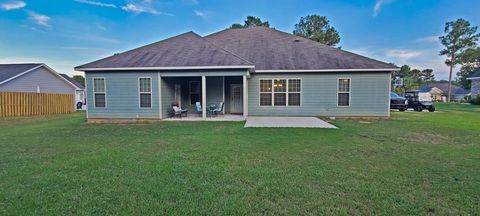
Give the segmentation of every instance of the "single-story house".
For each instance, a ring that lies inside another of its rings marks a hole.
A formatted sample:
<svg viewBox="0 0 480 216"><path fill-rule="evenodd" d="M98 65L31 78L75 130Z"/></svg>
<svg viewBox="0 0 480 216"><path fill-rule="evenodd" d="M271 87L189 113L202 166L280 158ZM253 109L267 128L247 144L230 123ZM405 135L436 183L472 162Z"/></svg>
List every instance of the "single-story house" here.
<svg viewBox="0 0 480 216"><path fill-rule="evenodd" d="M85 104L85 96L84 91L85 89L83 85L79 83L71 77L70 77L66 74L60 74L61 76L71 83L77 87L75 91L75 104L79 103L79 102L83 104L81 105Z"/></svg>
<svg viewBox="0 0 480 216"><path fill-rule="evenodd" d="M29 92L44 93L67 94L75 94L78 87L60 75L55 71L46 65L41 63L28 63L24 64L0 64L0 92Z"/></svg>
<svg viewBox="0 0 480 216"><path fill-rule="evenodd" d="M471 75L467 80L471 80L471 97L474 98L480 95L480 71L478 71Z"/></svg>
<svg viewBox="0 0 480 216"><path fill-rule="evenodd" d="M127 118L162 119L172 116L172 103L188 110L189 114L197 112L196 105L201 104L199 116L205 119L207 115L207 105L225 103L222 113L249 116L367 116L386 117L390 115L389 103L391 72L400 69L393 65L335 48L307 39L266 27L252 27L243 29L228 29L203 37L193 32L189 32L76 67L76 71L85 71L87 99L87 117L91 120L100 119Z"/></svg>
<svg viewBox="0 0 480 216"><path fill-rule="evenodd" d="M448 93L448 82L433 82L424 84L420 87L420 92L429 92L432 96L434 101L446 101L446 97L445 97ZM471 92L459 86L453 85L452 83L451 90L451 100L454 101L461 101L465 99L470 93Z"/></svg>

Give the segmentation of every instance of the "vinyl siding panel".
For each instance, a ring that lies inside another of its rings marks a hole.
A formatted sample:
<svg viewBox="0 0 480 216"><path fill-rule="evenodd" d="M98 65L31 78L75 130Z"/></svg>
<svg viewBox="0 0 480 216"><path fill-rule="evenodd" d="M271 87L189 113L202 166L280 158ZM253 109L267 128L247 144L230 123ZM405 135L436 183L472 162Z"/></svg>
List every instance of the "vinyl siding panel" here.
<svg viewBox="0 0 480 216"><path fill-rule="evenodd" d="M40 89L40 93L47 93L70 94L75 94L75 88L59 77L53 74L49 71L43 67L39 68L10 81L0 85L0 91L23 92L37 92L38 87Z"/></svg>
<svg viewBox="0 0 480 216"><path fill-rule="evenodd" d="M325 73L279 74L253 74L249 80L249 95L248 99L250 116L389 116L389 95L390 73ZM301 89L301 106L259 106L259 80L264 78L266 79L273 78L300 78L302 86ZM349 107L337 107L337 78L351 78L351 99Z"/></svg>
<svg viewBox="0 0 480 216"><path fill-rule="evenodd" d="M159 110L158 72L123 72L119 73L97 72L86 72L88 117L91 118L160 118ZM139 77L150 77L152 80L152 98L152 108L139 108L139 87L138 81ZM106 94L106 107L104 108L94 107L93 92L93 77L101 77L105 78Z"/></svg>

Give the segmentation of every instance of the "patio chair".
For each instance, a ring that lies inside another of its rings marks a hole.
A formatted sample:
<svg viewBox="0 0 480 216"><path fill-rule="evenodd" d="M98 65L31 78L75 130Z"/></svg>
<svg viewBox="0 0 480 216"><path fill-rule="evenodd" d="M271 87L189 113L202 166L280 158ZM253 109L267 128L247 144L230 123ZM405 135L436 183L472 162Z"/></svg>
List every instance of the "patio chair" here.
<svg viewBox="0 0 480 216"><path fill-rule="evenodd" d="M177 106L172 106L172 107L174 111L174 116L177 117L182 118L182 116L185 116L186 118L188 110L186 109L182 109Z"/></svg>
<svg viewBox="0 0 480 216"><path fill-rule="evenodd" d="M196 102L195 104L196 108L196 111L200 113L202 112L202 107L200 102Z"/></svg>
<svg viewBox="0 0 480 216"><path fill-rule="evenodd" d="M218 107L212 110L212 114L215 114L213 115L218 116L218 113L222 113L224 108L224 102L220 102Z"/></svg>

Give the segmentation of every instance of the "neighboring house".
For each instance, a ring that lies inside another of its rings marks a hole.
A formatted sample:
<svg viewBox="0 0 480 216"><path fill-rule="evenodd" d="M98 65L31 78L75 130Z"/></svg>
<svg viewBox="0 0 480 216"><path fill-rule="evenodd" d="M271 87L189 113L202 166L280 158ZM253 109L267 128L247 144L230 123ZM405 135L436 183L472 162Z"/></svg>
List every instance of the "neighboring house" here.
<svg viewBox="0 0 480 216"><path fill-rule="evenodd" d="M70 77L66 74L60 74L60 75L71 83L76 86L75 95L75 103L76 105L79 101L80 102L83 104L85 104L85 98L84 89L85 89L83 85L77 82L77 81Z"/></svg>
<svg viewBox="0 0 480 216"><path fill-rule="evenodd" d="M45 93L68 94L74 95L77 88L76 86L61 76L47 65L39 63L31 63L27 64L0 64L0 92L28 92Z"/></svg>
<svg viewBox="0 0 480 216"><path fill-rule="evenodd" d="M480 71L479 71L477 72L476 72L468 78L467 79L467 80L471 80L471 94L472 98L474 98L480 95Z"/></svg>
<svg viewBox="0 0 480 216"><path fill-rule="evenodd" d="M382 62L266 27L253 27L244 29L228 29L203 37L190 32L76 67L76 70L85 72L88 107L86 116L90 119L113 118L141 118L160 119L170 117L173 103L189 110L189 114L194 113L196 101L206 105L225 101L225 114L241 114L245 116L370 116L387 117L390 113L389 104L391 72L400 69L393 65ZM206 118L206 106L202 106L201 118Z"/></svg>
<svg viewBox="0 0 480 216"><path fill-rule="evenodd" d="M439 101L444 101L445 96L448 94L448 82L433 82L431 83L427 83L421 86L420 89L421 92L429 92L432 96L434 100ZM451 99L452 101L456 101L458 102L464 100L470 93L469 91L461 87L452 84L451 89Z"/></svg>

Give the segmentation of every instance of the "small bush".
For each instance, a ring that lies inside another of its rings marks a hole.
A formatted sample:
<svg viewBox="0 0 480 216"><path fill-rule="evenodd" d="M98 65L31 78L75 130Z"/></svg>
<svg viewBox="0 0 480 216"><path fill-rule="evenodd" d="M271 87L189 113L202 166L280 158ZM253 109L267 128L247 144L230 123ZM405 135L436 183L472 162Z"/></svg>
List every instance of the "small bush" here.
<svg viewBox="0 0 480 216"><path fill-rule="evenodd" d="M480 105L480 95L475 96L477 97L471 99L470 103L476 105Z"/></svg>

